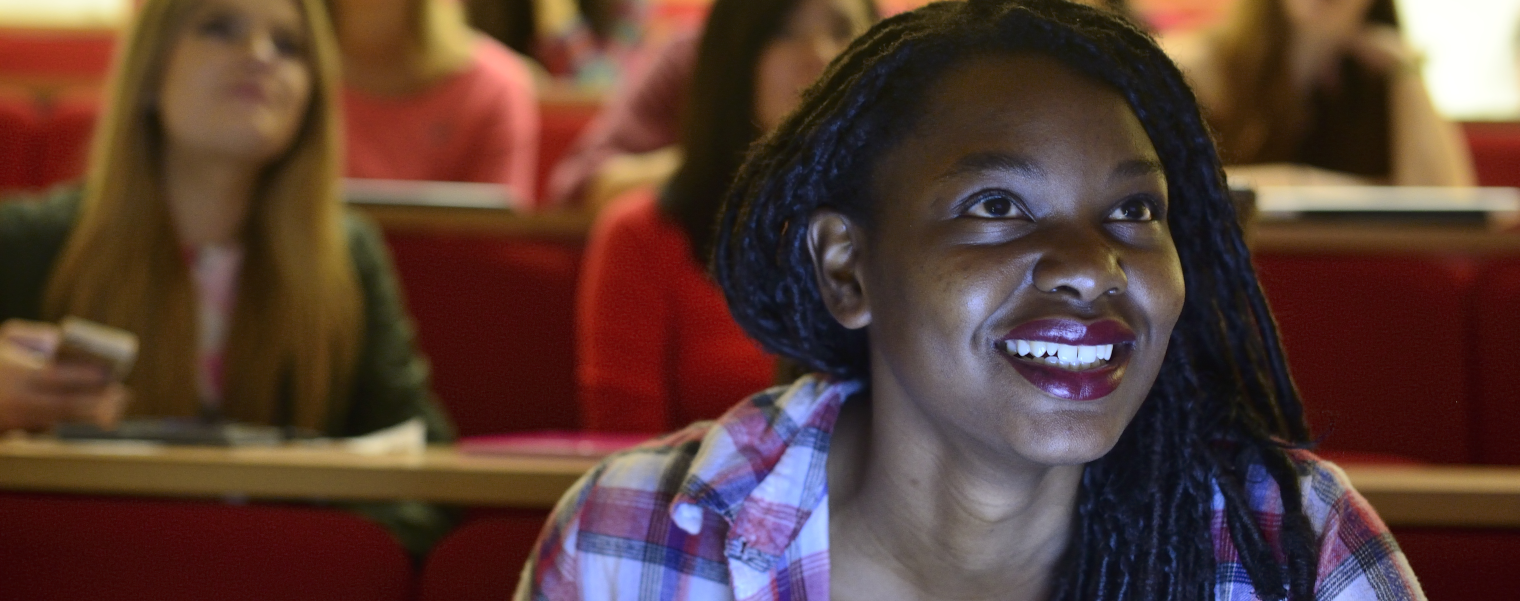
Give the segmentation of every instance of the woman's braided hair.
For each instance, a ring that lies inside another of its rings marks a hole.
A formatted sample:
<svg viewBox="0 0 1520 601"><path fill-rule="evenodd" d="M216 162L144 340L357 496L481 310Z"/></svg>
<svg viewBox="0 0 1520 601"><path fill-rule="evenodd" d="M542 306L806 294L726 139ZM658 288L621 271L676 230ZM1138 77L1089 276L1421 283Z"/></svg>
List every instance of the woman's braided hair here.
<svg viewBox="0 0 1520 601"><path fill-rule="evenodd" d="M1057 599L1207 599L1215 582L1211 506L1217 490L1223 499L1226 524L1242 565L1262 599L1308 600L1313 594L1317 562L1316 537L1304 513L1297 470L1284 447L1307 444L1309 432L1241 232L1216 151L1193 96L1176 67L1146 34L1104 12L1059 0L972 0L938 3L883 21L849 47L805 96L798 110L753 148L726 200L717 231L713 268L736 320L770 352L838 378L869 378L867 334L838 325L821 300L806 239L806 225L814 211L825 206L869 226L871 219L870 177L879 156L909 132L936 78L959 60L990 53L1039 52L1112 87L1124 97L1144 127L1165 168L1170 197L1169 220L1185 277L1187 297L1163 366L1148 398L1113 450L1085 468L1069 552L1057 580ZM1255 519L1246 480L1252 466L1261 466L1279 487L1284 521L1274 541Z"/></svg>

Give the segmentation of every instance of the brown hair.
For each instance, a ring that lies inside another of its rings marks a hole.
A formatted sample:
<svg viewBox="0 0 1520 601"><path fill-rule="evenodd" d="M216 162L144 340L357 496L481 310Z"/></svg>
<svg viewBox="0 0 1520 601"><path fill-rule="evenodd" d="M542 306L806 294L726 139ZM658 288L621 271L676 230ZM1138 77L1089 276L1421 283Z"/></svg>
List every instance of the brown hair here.
<svg viewBox="0 0 1520 601"><path fill-rule="evenodd" d="M1207 118L1217 135L1222 159L1228 164L1296 162L1364 175L1385 176L1392 173L1387 81L1348 57L1341 59L1341 80L1336 89L1312 89L1308 101L1293 93L1288 52L1292 41L1291 25L1281 0L1239 0L1235 16L1218 36L1219 72L1226 91L1226 102ZM1392 0L1372 0L1365 22L1398 26Z"/></svg>
<svg viewBox="0 0 1520 601"><path fill-rule="evenodd" d="M348 394L360 341L362 302L343 227L339 182L341 146L337 100L339 61L325 8L320 0L293 0L304 14L313 85L306 114L291 146L264 168L243 230L244 258L226 351L227 367L222 408L227 417L245 422L290 424L326 430L332 400ZM197 0L148 0L143 3L115 65L107 108L96 130L78 219L52 274L44 298L44 312L50 320L73 314L136 332L142 337L141 356L128 382L137 395L129 412L147 415L194 415L201 410L196 387L197 317L194 289L170 216L162 179L163 133L154 106L167 58ZM294 402L289 408L278 405L285 397Z"/></svg>

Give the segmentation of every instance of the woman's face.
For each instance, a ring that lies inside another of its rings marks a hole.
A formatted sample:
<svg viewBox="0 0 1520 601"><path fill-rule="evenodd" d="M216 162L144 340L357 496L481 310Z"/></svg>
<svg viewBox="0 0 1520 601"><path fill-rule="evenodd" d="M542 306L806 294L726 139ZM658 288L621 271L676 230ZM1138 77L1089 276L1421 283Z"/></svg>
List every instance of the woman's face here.
<svg viewBox="0 0 1520 601"><path fill-rule="evenodd" d="M869 27L871 21L861 0L801 0L786 20L781 30L763 49L756 67L755 104L756 119L762 130L769 131L778 125L784 116L797 106L802 92L820 76L827 65L851 40Z"/></svg>
<svg viewBox="0 0 1520 601"><path fill-rule="evenodd" d="M872 176L873 214L865 228L829 211L816 214L809 231L827 304L844 326L867 328L871 357L873 407L887 397L926 428L1001 457L1019 457L1039 465L1071 465L1095 460L1112 448L1150 390L1184 301L1183 276L1167 222L1168 188L1158 157L1132 110L1117 93L1051 59L1031 54L969 58L946 73L928 95L926 110L916 128L878 161Z"/></svg>
<svg viewBox="0 0 1520 601"><path fill-rule="evenodd" d="M156 104L167 142L180 150L247 161L268 162L291 144L310 103L313 77L306 56L308 40L302 12L293 0L205 0L189 14L169 52Z"/></svg>

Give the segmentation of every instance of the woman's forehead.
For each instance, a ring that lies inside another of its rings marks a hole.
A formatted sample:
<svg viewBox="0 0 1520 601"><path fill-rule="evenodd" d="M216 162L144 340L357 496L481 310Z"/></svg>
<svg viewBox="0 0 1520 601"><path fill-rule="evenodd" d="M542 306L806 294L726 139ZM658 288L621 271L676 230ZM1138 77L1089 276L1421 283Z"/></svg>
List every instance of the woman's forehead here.
<svg viewBox="0 0 1520 601"><path fill-rule="evenodd" d="M1134 170L1134 165L1159 166L1159 160L1147 134L1125 99L1108 85L1068 67L1055 59L1037 54L1010 54L971 57L953 65L926 91L922 109L911 131L883 156L882 163L895 164L875 172L897 180L908 170L930 169L937 176L969 168L1045 174L1081 161L1083 168Z"/></svg>

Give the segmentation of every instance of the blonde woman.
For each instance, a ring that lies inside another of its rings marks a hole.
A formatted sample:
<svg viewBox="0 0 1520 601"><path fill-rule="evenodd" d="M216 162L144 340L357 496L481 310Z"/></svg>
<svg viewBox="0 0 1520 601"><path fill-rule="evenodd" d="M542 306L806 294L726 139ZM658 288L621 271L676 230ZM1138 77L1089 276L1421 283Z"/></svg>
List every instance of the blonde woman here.
<svg viewBox="0 0 1520 601"><path fill-rule="evenodd" d="M527 204L534 198L540 123L532 76L526 61L496 41L469 29L460 0L330 0L344 62L348 153L347 172L351 177L496 183L506 185Z"/></svg>
<svg viewBox="0 0 1520 601"><path fill-rule="evenodd" d="M37 202L0 205L0 413L0 429L43 429L57 421L102 413L98 408L120 402L126 392L93 370L49 362L59 334L49 324L71 314L129 330L141 336L140 359L125 384L133 393L128 415L161 416L215 415L246 422L308 428L338 437L361 434L415 417L425 420L431 440L448 440L452 429L429 395L425 364L417 354L382 240L371 225L343 212L339 195L338 54L321 0L146 0L122 51L83 187ZM441 516L420 510L401 528L441 529Z"/></svg>

